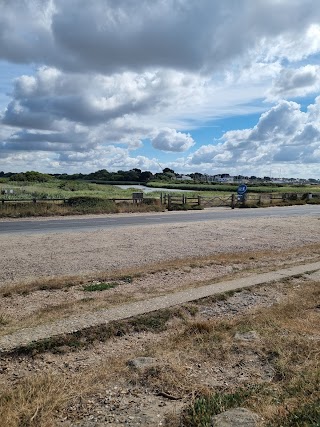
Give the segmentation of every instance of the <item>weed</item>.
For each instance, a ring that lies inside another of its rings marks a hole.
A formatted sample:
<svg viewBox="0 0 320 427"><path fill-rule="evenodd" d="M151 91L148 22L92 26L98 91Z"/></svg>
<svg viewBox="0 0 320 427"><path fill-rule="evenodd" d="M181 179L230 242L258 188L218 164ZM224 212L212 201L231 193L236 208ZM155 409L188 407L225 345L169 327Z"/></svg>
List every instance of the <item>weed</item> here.
<svg viewBox="0 0 320 427"><path fill-rule="evenodd" d="M61 346L73 348L82 347L87 347L96 341L103 342L115 336L123 336L129 333L137 333L146 331L150 332L159 333L166 330L168 321L175 317L183 318L183 311L179 309L165 309L159 311L134 317L130 319L121 321L111 321L110 323L86 328L73 333L45 339L17 348L11 352L11 356L18 355L33 355L49 351L56 352Z"/></svg>
<svg viewBox="0 0 320 427"><path fill-rule="evenodd" d="M119 283L115 282L112 282L108 283L99 283L91 284L83 286L82 290L88 292L102 291L115 288L115 287L119 286Z"/></svg>
<svg viewBox="0 0 320 427"><path fill-rule="evenodd" d="M199 311L199 309L196 305L192 304L186 304L182 306L184 307L183 308L187 310L187 311L191 316L195 316Z"/></svg>
<svg viewBox="0 0 320 427"><path fill-rule="evenodd" d="M169 309L159 310L159 311L143 315L137 316L136 318L132 319L131 324L135 332L147 331L160 332L166 330L166 324L170 318L172 318L174 314L180 314L180 312L176 313Z"/></svg>
<svg viewBox="0 0 320 427"><path fill-rule="evenodd" d="M8 324L9 323L9 319L6 315L0 314L0 326L4 326Z"/></svg>
<svg viewBox="0 0 320 427"><path fill-rule="evenodd" d="M311 427L319 427L320 423L320 399L318 399L311 403L303 405L302 406L291 411L285 416L268 424L267 427L304 427L302 426Z"/></svg>
<svg viewBox="0 0 320 427"><path fill-rule="evenodd" d="M118 279L126 283L132 283L133 280L132 276L123 276Z"/></svg>
<svg viewBox="0 0 320 427"><path fill-rule="evenodd" d="M247 389L239 389L232 393L217 393L210 395L196 398L192 405L183 413L182 418L183 420L182 425L186 427L192 426L205 427L212 425L212 421L211 420L213 416L234 407L242 406L248 397L252 394L253 390Z"/></svg>

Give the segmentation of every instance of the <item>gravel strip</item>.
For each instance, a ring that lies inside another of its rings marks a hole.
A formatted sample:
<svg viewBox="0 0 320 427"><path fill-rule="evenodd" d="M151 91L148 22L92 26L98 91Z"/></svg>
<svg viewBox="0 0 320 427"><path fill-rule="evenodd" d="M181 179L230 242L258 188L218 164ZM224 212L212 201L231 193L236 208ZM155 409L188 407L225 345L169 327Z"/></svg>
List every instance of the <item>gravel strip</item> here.
<svg viewBox="0 0 320 427"><path fill-rule="evenodd" d="M21 280L30 280L42 277L108 272L175 259L181 259L223 253L295 248L303 245L320 242L320 225L318 217L300 217L286 218L250 218L238 220L224 220L179 224L125 227L114 230L104 229L86 232L27 235L5 235L0 237L1 256L0 261L0 284L17 282Z"/></svg>

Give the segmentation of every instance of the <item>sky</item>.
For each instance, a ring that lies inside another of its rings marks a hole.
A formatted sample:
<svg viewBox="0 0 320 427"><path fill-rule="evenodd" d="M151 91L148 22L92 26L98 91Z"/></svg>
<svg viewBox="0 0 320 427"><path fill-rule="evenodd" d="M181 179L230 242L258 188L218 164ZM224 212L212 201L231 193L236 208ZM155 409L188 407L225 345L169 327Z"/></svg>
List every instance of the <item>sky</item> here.
<svg viewBox="0 0 320 427"><path fill-rule="evenodd" d="M320 178L320 0L4 0L0 0L0 171L13 172L32 170L48 173L87 173L102 169L113 171L137 168L158 173L167 166L179 173L194 173L267 176L279 177Z"/></svg>

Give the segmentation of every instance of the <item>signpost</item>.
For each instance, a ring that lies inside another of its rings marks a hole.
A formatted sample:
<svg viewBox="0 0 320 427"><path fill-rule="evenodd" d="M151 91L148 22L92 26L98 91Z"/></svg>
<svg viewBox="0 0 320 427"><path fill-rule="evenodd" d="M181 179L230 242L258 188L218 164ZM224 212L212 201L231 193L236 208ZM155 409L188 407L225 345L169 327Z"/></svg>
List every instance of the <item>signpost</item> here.
<svg viewBox="0 0 320 427"><path fill-rule="evenodd" d="M244 184L240 184L237 190L238 197L237 198L238 202L244 202L245 200L245 195L247 191L247 186ZM234 209L236 204L235 198L235 194L232 194L231 199L231 208Z"/></svg>
<svg viewBox="0 0 320 427"><path fill-rule="evenodd" d="M241 196L243 196L247 191L247 186L245 184L241 184L241 186L240 184L237 190L237 194Z"/></svg>
<svg viewBox="0 0 320 427"><path fill-rule="evenodd" d="M240 184L237 190L238 197L238 201L244 203L245 201L245 197L247 190L247 186L245 184L241 184L241 186Z"/></svg>
<svg viewBox="0 0 320 427"><path fill-rule="evenodd" d="M142 192L134 192L136 193L132 193L133 204L134 203L141 203L143 200L144 193Z"/></svg>

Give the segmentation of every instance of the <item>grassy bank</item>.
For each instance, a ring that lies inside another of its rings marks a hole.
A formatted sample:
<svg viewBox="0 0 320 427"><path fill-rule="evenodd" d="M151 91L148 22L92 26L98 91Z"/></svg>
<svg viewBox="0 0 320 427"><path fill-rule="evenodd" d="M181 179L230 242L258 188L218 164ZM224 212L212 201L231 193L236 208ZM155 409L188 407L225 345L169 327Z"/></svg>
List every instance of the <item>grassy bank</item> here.
<svg viewBox="0 0 320 427"><path fill-rule="evenodd" d="M42 216L46 217L51 216L81 215L86 214L103 214L122 213L139 212L162 211L163 209L158 201L147 199L142 203L134 204L130 201L126 202L124 201L117 203L111 200L108 200L104 198L83 196L81 197L74 197L70 198L65 201L49 202L44 199L36 202L37 203L29 202L7 202L3 204L0 204L0 217L15 218Z"/></svg>
<svg viewBox="0 0 320 427"><path fill-rule="evenodd" d="M43 374L36 372L28 373L13 387L9 385L0 390L0 419L7 427L57 425L64 419L74 423L85 422L88 416L97 417L95 405L102 401L101 410L105 405L106 389L116 390L120 383L122 390L127 383L138 395L140 390L144 390L151 396L163 395L169 401L173 399L184 401L183 410L167 414L166 427L211 426L211 417L230 408L241 406L252 410L264 418L264 426L284 427L318 426L320 417L319 406L320 381L319 358L319 326L318 317L319 283L311 280L298 283L296 278L281 284L273 291L283 290L282 297L270 306L258 307L234 316L216 317L201 316L201 312L216 302L211 298L193 303L184 308L155 312L113 325L115 329L108 331L104 328L87 331L89 340L97 347L111 336L114 343L124 341L127 333L144 341L147 332L152 336L146 345L133 347L120 353L110 354L99 361L96 357L83 370L71 370L60 362L64 356L70 364L71 354L83 356L80 346L74 346L72 353L62 345L48 357L50 368ZM156 365L139 370L133 370L128 367L128 359L142 355L156 359ZM31 356L26 359L27 363L40 363L41 357ZM225 295L218 303L227 305L232 295ZM54 371L55 362L59 367ZM75 406L77 411L71 412Z"/></svg>

